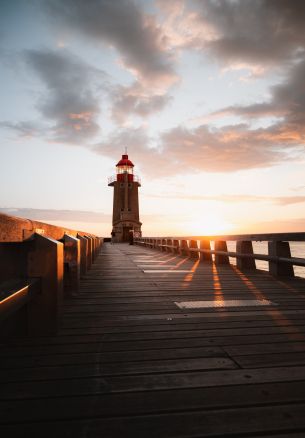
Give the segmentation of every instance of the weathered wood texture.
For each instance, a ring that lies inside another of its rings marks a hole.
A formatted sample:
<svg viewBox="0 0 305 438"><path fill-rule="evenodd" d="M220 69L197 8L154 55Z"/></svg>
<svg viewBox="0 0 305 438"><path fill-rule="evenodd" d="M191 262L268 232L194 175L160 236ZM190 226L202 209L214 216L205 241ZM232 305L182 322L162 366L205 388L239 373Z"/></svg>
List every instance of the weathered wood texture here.
<svg viewBox="0 0 305 438"><path fill-rule="evenodd" d="M203 263L193 258L126 244L106 244L81 282L79 294L65 299L58 336L29 338L16 338L1 346L0 436L22 437L26 436L109 437L235 437L274 436L282 437L305 436L305 281L296 277L283 280L275 279L265 272L249 270L245 275L235 266ZM182 310L174 303L184 301L216 301L219 305L224 300L263 300L271 300L270 306L225 307Z"/></svg>
<svg viewBox="0 0 305 438"><path fill-rule="evenodd" d="M85 275L97 255L103 239L93 235L54 226L47 224L0 214L0 338L20 333L39 334L54 334L58 326L57 322L61 306L63 290L67 296L78 294L81 275ZM35 291L39 289L38 293L33 294L33 287L26 287L33 284L33 280L36 286ZM21 285L19 290L17 285Z"/></svg>

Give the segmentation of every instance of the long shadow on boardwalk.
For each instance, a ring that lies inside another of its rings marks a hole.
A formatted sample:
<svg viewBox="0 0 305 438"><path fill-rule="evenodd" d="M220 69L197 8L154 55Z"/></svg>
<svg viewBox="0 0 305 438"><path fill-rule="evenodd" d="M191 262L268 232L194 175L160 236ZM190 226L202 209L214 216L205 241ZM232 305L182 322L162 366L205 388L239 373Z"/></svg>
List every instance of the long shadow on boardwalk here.
<svg viewBox="0 0 305 438"><path fill-rule="evenodd" d="M301 279L279 281L262 272L242 273L235 267L203 264L195 260L122 244L115 245L105 244L91 271L82 282L80 295L65 301L60 332L56 337L47 338L15 339L1 348L1 432L3 437L170 437L215 436L241 437L254 436L305 436L305 281ZM209 301L218 307L182 309L175 303ZM262 302L270 301L269 305L257 306L251 300Z"/></svg>

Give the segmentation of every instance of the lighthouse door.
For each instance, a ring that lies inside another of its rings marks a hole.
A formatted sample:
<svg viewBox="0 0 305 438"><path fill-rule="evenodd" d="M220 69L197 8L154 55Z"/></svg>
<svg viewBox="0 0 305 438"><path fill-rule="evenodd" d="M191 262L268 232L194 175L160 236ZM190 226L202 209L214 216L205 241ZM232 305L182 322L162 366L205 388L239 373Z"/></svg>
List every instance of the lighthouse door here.
<svg viewBox="0 0 305 438"><path fill-rule="evenodd" d="M123 242L128 242L129 240L129 231L132 230L132 227L130 226L126 227L123 227Z"/></svg>

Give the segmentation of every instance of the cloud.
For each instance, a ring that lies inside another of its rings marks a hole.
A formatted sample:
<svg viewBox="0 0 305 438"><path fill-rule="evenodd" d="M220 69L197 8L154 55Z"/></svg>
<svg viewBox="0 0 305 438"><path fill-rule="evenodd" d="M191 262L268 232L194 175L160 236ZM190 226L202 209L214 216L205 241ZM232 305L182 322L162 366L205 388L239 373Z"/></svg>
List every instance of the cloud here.
<svg viewBox="0 0 305 438"><path fill-rule="evenodd" d="M295 160L301 156L304 148L299 146L300 141L294 132L290 134L277 126L268 128L250 129L246 123L218 128L211 128L205 125L192 129L179 126L162 133L158 139L150 138L144 128L118 130L101 143L95 145L92 150L98 153L115 159L121 152L127 146L134 160L140 167L142 172L151 177L161 177L193 172L232 172L242 170L267 167L278 164L286 160Z"/></svg>
<svg viewBox="0 0 305 438"><path fill-rule="evenodd" d="M38 100L37 107L44 119L52 124L46 131L47 138L52 141L76 144L80 144L87 143L89 139L94 137L99 131L99 127L97 122L97 118L100 112L99 91L106 79L105 73L87 64L77 57L65 50L56 51L46 50L27 50L24 55L25 60L27 64L40 78L46 89L45 93ZM16 129L20 131L27 122L22 122L21 126L15 125Z"/></svg>
<svg viewBox="0 0 305 438"><path fill-rule="evenodd" d="M69 29L96 42L110 45L119 52L121 63L133 73L142 84L154 84L155 88L162 89L176 81L177 77L173 69L174 58L173 53L168 49L167 39L153 15L145 14L139 4L132 0L92 0L88 3L81 0L67 0L63 2L59 0L50 0L45 3L48 14L52 14L59 26L65 30Z"/></svg>
<svg viewBox="0 0 305 438"><path fill-rule="evenodd" d="M150 158L159 152L149 147L151 140L148 135L146 130L142 127L139 128L124 128L114 131L108 138L92 147L92 151L115 160L119 157L126 146L128 150L128 153L132 156L132 160L138 165L138 163L142 164L150 160Z"/></svg>
<svg viewBox="0 0 305 438"><path fill-rule="evenodd" d="M254 129L250 129L246 124L241 124L212 129L205 125L200 126L194 129L188 129L181 127L175 128L163 134L161 139L162 143L163 154L176 172L190 170L194 170L212 172L229 172L246 169L265 167L276 164L286 159L294 159L298 153L298 149L299 141L293 135L284 137L281 132L280 128Z"/></svg>
<svg viewBox="0 0 305 438"><path fill-rule="evenodd" d="M111 215L98 212L87 211L71 210L64 210L42 209L20 208L0 208L0 212L6 214L38 221L61 221L66 222L68 221L73 222L96 223L111 223Z"/></svg>
<svg viewBox="0 0 305 438"><path fill-rule="evenodd" d="M241 233L273 233L302 232L303 234L305 227L305 218L293 218L289 219L272 221L258 222L254 224L250 223L247 225L241 223L238 227Z"/></svg>
<svg viewBox="0 0 305 438"><path fill-rule="evenodd" d="M290 145L300 146L300 150L304 153L305 139L305 90L304 86L305 68L305 59L290 68L286 75L285 80L280 84L271 87L271 98L268 102L264 102L245 106L237 105L224 108L212 114L211 116L236 115L246 119L246 120L267 117L274 117L279 119L275 123L265 130L265 134L274 142L274 146L278 146L282 151Z"/></svg>
<svg viewBox="0 0 305 438"><path fill-rule="evenodd" d="M141 195L150 198L178 199L201 201L209 201L231 203L260 202L264 202L276 204L285 206L290 204L305 203L305 196L283 196L281 197L267 196L236 194L226 195L228 194L214 195L198 195L179 193L165 193L163 194L147 194Z"/></svg>
<svg viewBox="0 0 305 438"><path fill-rule="evenodd" d="M171 25L171 43L205 52L230 65L244 66L251 65L253 69L260 73L265 69L283 62L298 58L300 54L304 53L305 39L304 29L305 13L305 3L301 0L208 0L176 1L170 11L165 1L159 3L172 18L166 22Z"/></svg>
<svg viewBox="0 0 305 438"><path fill-rule="evenodd" d="M47 126L43 127L41 123L27 121L15 122L4 121L0 121L0 127L11 130L12 131L16 133L22 138L30 138L39 136L44 134L44 133L47 128Z"/></svg>
<svg viewBox="0 0 305 438"><path fill-rule="evenodd" d="M292 187L289 189L295 192L303 191L305 189L305 185L300 185L298 186Z"/></svg>
<svg viewBox="0 0 305 438"><path fill-rule="evenodd" d="M305 66L305 59L289 68L282 83L270 87L271 99L267 102L258 103L244 106L238 106L238 105L225 108L213 114L220 115L222 114L227 115L233 114L248 118L268 117L270 116L285 117L285 120L291 122L299 122L303 124L305 120L305 92L304 88Z"/></svg>
<svg viewBox="0 0 305 438"><path fill-rule="evenodd" d="M113 91L111 95L112 99L112 117L118 124L122 124L132 116L136 116L144 118L148 117L148 116L160 111L173 99L166 94L157 94L149 88L143 87L137 82L136 82L130 86L125 87L123 86L117 86Z"/></svg>

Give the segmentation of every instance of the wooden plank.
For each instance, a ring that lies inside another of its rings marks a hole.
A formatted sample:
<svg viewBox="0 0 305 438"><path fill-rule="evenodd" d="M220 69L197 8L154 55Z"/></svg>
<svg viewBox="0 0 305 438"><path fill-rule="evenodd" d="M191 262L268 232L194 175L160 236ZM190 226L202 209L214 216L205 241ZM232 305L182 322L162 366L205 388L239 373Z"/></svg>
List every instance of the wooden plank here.
<svg viewBox="0 0 305 438"><path fill-rule="evenodd" d="M2 400L17 400L24 399L87 395L115 393L118 392L132 392L156 390L162 391L171 389L216 387L240 385L253 385L265 383L290 382L305 381L305 366L298 366L290 367L285 367L249 369L245 370L241 369L223 370L212 371L167 373L125 376L97 377L76 379L67 377L66 379L45 380L37 382L32 381L3 383L1 385L1 390Z"/></svg>
<svg viewBox="0 0 305 438"><path fill-rule="evenodd" d="M291 382L288 386L286 382L281 383L275 383L252 385L239 385L231 386L167 390L160 392L154 391L127 393L112 393L105 395L99 395L72 397L57 397L53 399L29 399L13 401L0 402L0 423L11 423L26 422L74 419L80 419L88 417L95 417L104 418L110 416L127 416L143 414L156 414L188 410L224 408L228 408L244 406L267 405L274 403L284 403L304 402L305 382Z"/></svg>
<svg viewBox="0 0 305 438"><path fill-rule="evenodd" d="M78 354L67 354L23 357L19 360L8 360L1 366L5 372L0 373L0 381L7 382L14 381L37 380L44 380L64 378L69 374L69 378L84 376L90 377L101 375L101 366L100 368L101 357L100 353L82 353ZM178 360L192 358L206 358L210 357L215 358L227 357L223 350L218 347L201 347L197 348L171 349L122 352L104 352L102 356L102 364L137 361L152 361L164 359L173 359Z"/></svg>
<svg viewBox="0 0 305 438"><path fill-rule="evenodd" d="M173 339L160 339L127 341L123 341L99 343L88 343L66 345L66 344L51 346L40 346L36 348L17 348L10 351L9 354L3 352L1 360L2 366L13 366L14 362L24 357L35 355L45 355L47 356L65 354L94 353L101 352L101 346L103 352L126 351L142 351L155 349L184 348L195 347L222 346L231 357L231 352L234 347L235 351L254 351L259 348L260 342L267 350L269 345L272 350L275 349L277 344L281 345L280 349L293 348L303 348L305 337L301 334L295 333L290 338L283 338L282 334L268 336L269 343L266 345L266 336L262 336L259 343L258 335L248 336L224 337L203 339L200 337L189 337ZM253 350L251 345L254 344Z"/></svg>
<svg viewBox="0 0 305 438"><path fill-rule="evenodd" d="M56 369L48 368L48 370L40 369L34 370L26 368L19 373L13 372L10 368L5 381L28 380L38 380L59 378L72 377L72 371L76 374L76 378L80 374L87 377L92 376L92 371L94 376L103 376L126 375L162 373L188 371L208 370L219 369L234 369L238 367L232 360L226 357L209 357L199 358L195 356L195 358L189 357L183 358L178 356L171 359L150 359L134 361L125 361L115 362L103 361L98 354L93 360L99 365L99 371L97 374L97 367L83 366L83 370L76 366L70 373L70 368L61 369L55 368ZM87 369L87 376L83 371Z"/></svg>
<svg viewBox="0 0 305 438"><path fill-rule="evenodd" d="M44 437L62 436L64 430L65 436L82 437L94 437L99 436L116 437L121 436L123 430L133 436L142 436L155 438L160 436L169 438L199 436L209 437L213 436L244 437L249 433L254 433L273 432L278 433L282 431L288 433L294 430L298 432L305 430L304 403L292 404L284 405L223 409L218 409L210 411L193 411L155 415L150 415L96 419L88 419L76 421L53 421L44 423ZM27 436L39 436L41 429L41 423L24 423L20 425L5 425L0 428L4 436L22 437Z"/></svg>
<svg viewBox="0 0 305 438"><path fill-rule="evenodd" d="M305 365L305 351L300 352L293 351L289 352L285 352L270 354L251 355L243 356L234 356L234 360L243 368L250 368L269 367L286 366Z"/></svg>

